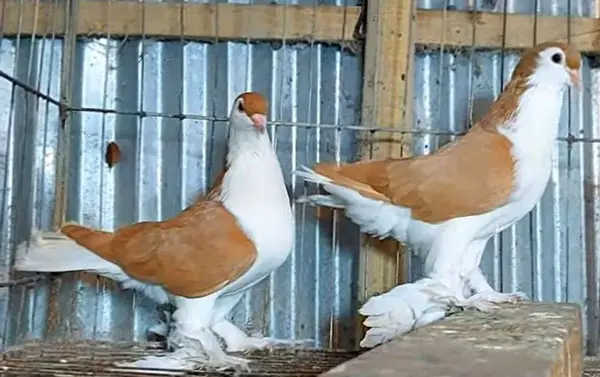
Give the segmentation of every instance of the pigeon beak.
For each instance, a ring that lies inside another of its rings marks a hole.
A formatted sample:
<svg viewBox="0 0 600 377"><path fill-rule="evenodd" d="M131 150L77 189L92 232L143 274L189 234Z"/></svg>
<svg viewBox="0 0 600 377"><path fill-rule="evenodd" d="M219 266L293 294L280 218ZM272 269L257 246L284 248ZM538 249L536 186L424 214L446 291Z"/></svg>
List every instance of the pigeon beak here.
<svg viewBox="0 0 600 377"><path fill-rule="evenodd" d="M569 76L571 83L571 85L577 89L579 89L581 84L579 72L578 70L568 69L567 68L567 72Z"/></svg>
<svg viewBox="0 0 600 377"><path fill-rule="evenodd" d="M251 118L253 127L262 132L265 129L266 125L266 116L262 114L255 114L251 116Z"/></svg>

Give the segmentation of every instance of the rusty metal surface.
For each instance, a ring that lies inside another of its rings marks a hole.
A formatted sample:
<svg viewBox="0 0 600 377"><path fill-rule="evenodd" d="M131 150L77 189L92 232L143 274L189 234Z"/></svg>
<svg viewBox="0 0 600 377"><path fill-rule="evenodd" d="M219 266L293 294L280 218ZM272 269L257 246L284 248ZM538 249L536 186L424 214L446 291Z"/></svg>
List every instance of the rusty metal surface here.
<svg viewBox="0 0 600 377"><path fill-rule="evenodd" d="M14 245L28 239L32 227L49 230L59 218L109 230L140 221L161 220L173 216L206 190L223 166L227 136L226 120L233 100L241 91L256 90L269 98L269 131L292 197L305 193L303 183L289 174L300 165L312 165L319 160L344 161L356 158L355 131L338 128L360 124L361 59L338 46L311 41L291 44L285 40L275 43L228 43L217 38L204 42L189 42L183 36L174 41L127 37L80 38L75 41L71 32L66 39L56 37L56 27L42 28L35 37L2 38L2 24L0 20L0 249L0 282L10 281ZM293 255L275 272L251 289L232 312L236 325L282 339L314 339L314 347L345 348L354 346L359 236L356 227L341 215L328 222L316 220L315 209L292 203L296 224ZM147 327L156 323L157 306L141 295L115 288L105 280L79 279L77 274L65 274L53 285L45 284L35 289L11 289L0 287L0 338L8 345L35 338L62 338L125 341L145 340ZM287 0L278 2L290 6L355 5L357 0ZM109 169L104 159L107 143L116 141L122 154L118 165ZM69 9L66 27L74 25L78 0L50 0L57 6ZM268 4L271 0L231 1L235 3ZM199 3L225 3L229 1L200 0ZM66 112L54 99L73 108Z"/></svg>
<svg viewBox="0 0 600 377"><path fill-rule="evenodd" d="M11 349L4 353L0 365L0 376L108 376L112 377L156 375L156 371L141 372L114 367L114 362L134 360L143 356L163 352L159 343L140 343L78 342L36 342L32 341ZM357 355L357 352L312 350L275 349L270 351L253 352L244 356L252 360L249 372L240 372L190 371L185 375L211 377L225 377L229 376L244 377L278 376L285 377L311 377L316 376Z"/></svg>

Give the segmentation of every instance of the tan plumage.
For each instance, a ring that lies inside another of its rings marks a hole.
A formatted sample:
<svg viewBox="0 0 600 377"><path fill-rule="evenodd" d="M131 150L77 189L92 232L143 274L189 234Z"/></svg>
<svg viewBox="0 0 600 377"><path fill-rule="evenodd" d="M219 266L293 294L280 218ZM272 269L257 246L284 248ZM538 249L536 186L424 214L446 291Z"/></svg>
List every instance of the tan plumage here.
<svg viewBox="0 0 600 377"><path fill-rule="evenodd" d="M61 232L82 246L103 258L121 267L126 274L138 280L162 286L173 295L193 298L208 295L218 290L247 271L256 258L256 249L253 243L239 227L234 217L218 201L200 200L173 218L158 222L142 222L121 228L113 233L95 230L76 224L67 224L61 228Z"/></svg>
<svg viewBox="0 0 600 377"><path fill-rule="evenodd" d="M421 271L423 277L412 283L402 284L381 295L370 298L358 311L367 317L364 323L369 329L360 344L365 347L372 347L411 330L444 317L449 304L486 310L495 309L496 303L513 302L524 297L520 292L499 293L488 284L479 266L485 248L490 238L513 224L531 211L542 195L551 173L553 148L558 131L564 90L569 85L578 87L581 58L576 48L560 42L546 42L526 51L515 68L510 81L485 115L464 135L428 156L355 162L339 165L327 162L317 164L311 169L302 167L296 174L307 181L320 184L327 193L304 196L297 201L339 209L364 232L382 239L390 237L409 246L412 253L421 257L423 264Z"/></svg>
<svg viewBox="0 0 600 377"><path fill-rule="evenodd" d="M226 354L216 336L221 338L230 352L262 348L282 341L260 336L249 336L226 317L250 288L265 278L288 259L293 243L293 222L289 198L279 163L266 129L267 102L258 92L245 92L235 99L230 111L228 150L225 167L216 179L211 189L174 217L161 221L146 221L123 227L113 232L96 230L76 224L66 224L60 229L64 239L33 239L30 245L23 244L18 247L16 269L27 271L85 271L94 272L120 282L124 287L138 290L159 303L172 302L176 308L169 326L153 326L152 332L167 336L167 342L176 349L166 357L150 356L125 365L150 368L194 368L198 362L221 366L245 365L247 360Z"/></svg>
<svg viewBox="0 0 600 377"><path fill-rule="evenodd" d="M364 196L410 208L414 219L430 223L437 223L453 218L481 214L504 204L512 191L512 177L513 161L510 154L510 142L497 132L478 126L457 142L447 145L436 153L428 156L400 159L390 159L379 161L364 161L336 166L332 164L318 164L313 168L316 172L333 180L336 184L355 189Z"/></svg>
<svg viewBox="0 0 600 377"><path fill-rule="evenodd" d="M115 233L96 230L76 224L66 224L59 231L90 251L122 268L127 275L144 282L161 286L174 295L191 298L204 296L213 293L245 273L256 260L257 251L254 244L241 229L234 216L224 207L219 198L223 182L227 169L223 169L208 193L174 217L166 220L141 222L118 229ZM251 118L254 114L266 114L266 102L259 93L249 92L239 96L244 100L239 110L244 112Z"/></svg>
<svg viewBox="0 0 600 377"><path fill-rule="evenodd" d="M363 161L338 165L331 163L321 163L314 166L314 171L332 180L338 185L354 189L366 197L412 209L412 218L429 223L438 223L454 218L482 214L505 204L513 188L514 161L510 151L512 144L508 138L499 132L497 125L510 120L515 114L519 97L528 86L527 79L533 72L535 59L541 51L554 45L565 51L567 67L577 70L580 65L579 51L563 42L546 42L527 51L516 66L510 82L482 119L473 126L467 134L446 145L430 155L405 158Z"/></svg>

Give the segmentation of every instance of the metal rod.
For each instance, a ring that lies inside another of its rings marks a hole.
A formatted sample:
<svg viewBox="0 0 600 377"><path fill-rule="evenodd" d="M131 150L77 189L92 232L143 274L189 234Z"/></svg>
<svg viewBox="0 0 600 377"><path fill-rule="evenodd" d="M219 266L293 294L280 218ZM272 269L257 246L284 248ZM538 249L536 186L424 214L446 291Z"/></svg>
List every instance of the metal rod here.
<svg viewBox="0 0 600 377"><path fill-rule="evenodd" d="M72 74L75 55L76 43L76 33L78 10L78 0L65 0L66 17L70 17L65 22L65 35L63 47L60 93L60 110L59 112L61 127L58 137L57 155L55 204L53 210L52 222L54 229L59 229L65 219L66 214L67 178L67 172L69 171L70 131L71 117L68 109L71 103L72 91Z"/></svg>
<svg viewBox="0 0 600 377"><path fill-rule="evenodd" d="M74 107L68 106L37 90L19 80L12 77L0 70L0 77L7 79L16 85L33 94L37 95L51 103L61 107L61 113L80 112L86 112L137 116L142 118L147 117L155 117L184 119L203 120L217 122L227 122L228 118L224 117L208 116L193 114L181 114L160 112L138 111L120 111L113 109L86 107ZM374 127L355 125L327 124L299 122L270 121L270 125L324 129L337 129L353 131L389 132L405 134L443 136L461 136L467 132L460 131L442 131L431 129L401 129L386 127ZM600 138L595 138L577 137L569 135L568 136L558 137L557 140L572 143L581 142L600 143Z"/></svg>
<svg viewBox="0 0 600 377"><path fill-rule="evenodd" d="M22 285L48 280L50 279L50 275L36 275L36 276L24 278L17 279L6 281L0 282L0 288L12 287Z"/></svg>
<svg viewBox="0 0 600 377"><path fill-rule="evenodd" d="M37 96L57 106L61 106L61 102L45 94L20 80L13 77L2 70L0 70L0 77L6 80L28 92Z"/></svg>

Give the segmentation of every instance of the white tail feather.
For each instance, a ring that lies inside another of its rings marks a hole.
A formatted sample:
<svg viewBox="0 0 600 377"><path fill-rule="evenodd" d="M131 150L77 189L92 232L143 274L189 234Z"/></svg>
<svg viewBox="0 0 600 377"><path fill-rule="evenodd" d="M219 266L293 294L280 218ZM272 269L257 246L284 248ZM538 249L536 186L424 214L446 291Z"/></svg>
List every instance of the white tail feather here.
<svg viewBox="0 0 600 377"><path fill-rule="evenodd" d="M24 242L17 246L15 258L15 269L22 271L51 272L86 271L101 273L122 273L121 269L116 265L103 259L95 254L89 251L66 237L56 233L44 232L33 230L32 237L29 242Z"/></svg>
<svg viewBox="0 0 600 377"><path fill-rule="evenodd" d="M322 185L324 190L332 195L314 195L304 196L297 199L297 203L308 203L315 206L322 206L340 209L345 209L345 215L353 222L359 226L361 232L383 239L391 236L404 243L407 238L407 231L411 217L411 213L409 209L389 204L382 201L367 198L354 190L334 184L332 180L315 172L304 165L293 173L307 181Z"/></svg>
<svg viewBox="0 0 600 377"><path fill-rule="evenodd" d="M332 195L324 195L314 194L316 195L302 196L296 199L296 203L300 203L301 204L306 203L313 206L322 206L339 209L343 209L346 208L346 203L343 201L337 198Z"/></svg>
<svg viewBox="0 0 600 377"><path fill-rule="evenodd" d="M56 233L33 230L30 242L24 242L17 246L15 253L15 269L20 271L39 272L59 272L82 271L95 273L121 283L124 289L134 289L146 295L151 299L159 303L168 303L168 296L162 287L149 285L130 278L120 267L100 257L66 237Z"/></svg>

